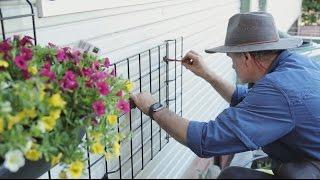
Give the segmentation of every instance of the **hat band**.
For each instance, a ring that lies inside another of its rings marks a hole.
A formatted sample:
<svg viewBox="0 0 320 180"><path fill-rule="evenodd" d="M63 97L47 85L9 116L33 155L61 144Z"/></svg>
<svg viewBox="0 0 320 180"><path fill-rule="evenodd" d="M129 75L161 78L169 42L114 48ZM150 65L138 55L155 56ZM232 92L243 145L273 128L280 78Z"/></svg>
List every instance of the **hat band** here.
<svg viewBox="0 0 320 180"><path fill-rule="evenodd" d="M274 42L276 42L280 40L278 39L274 40L264 41L262 41L251 42L245 43L235 45L229 44L231 45L225 45L228 46L243 46L247 45L260 44Z"/></svg>

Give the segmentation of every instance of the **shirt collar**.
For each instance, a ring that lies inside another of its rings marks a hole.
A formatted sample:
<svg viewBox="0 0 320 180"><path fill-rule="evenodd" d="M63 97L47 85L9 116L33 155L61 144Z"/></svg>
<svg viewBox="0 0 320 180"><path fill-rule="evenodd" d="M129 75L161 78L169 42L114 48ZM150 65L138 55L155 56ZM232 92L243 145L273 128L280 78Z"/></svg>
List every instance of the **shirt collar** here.
<svg viewBox="0 0 320 180"><path fill-rule="evenodd" d="M279 54L276 59L277 60L274 60L268 72L269 73L273 72L278 66L280 62L281 61L288 57L288 56L292 54L289 50L285 50Z"/></svg>

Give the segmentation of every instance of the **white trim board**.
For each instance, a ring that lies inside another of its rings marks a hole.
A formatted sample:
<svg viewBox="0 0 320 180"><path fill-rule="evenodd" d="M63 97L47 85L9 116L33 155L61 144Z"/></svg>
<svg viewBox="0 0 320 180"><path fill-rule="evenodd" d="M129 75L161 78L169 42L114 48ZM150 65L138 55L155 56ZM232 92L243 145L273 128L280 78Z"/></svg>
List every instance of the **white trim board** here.
<svg viewBox="0 0 320 180"><path fill-rule="evenodd" d="M67 14L84 12L98 10L114 8L128 6L138 5L152 3L162 1L158 0L37 0L38 16L41 17L45 17L61 15Z"/></svg>

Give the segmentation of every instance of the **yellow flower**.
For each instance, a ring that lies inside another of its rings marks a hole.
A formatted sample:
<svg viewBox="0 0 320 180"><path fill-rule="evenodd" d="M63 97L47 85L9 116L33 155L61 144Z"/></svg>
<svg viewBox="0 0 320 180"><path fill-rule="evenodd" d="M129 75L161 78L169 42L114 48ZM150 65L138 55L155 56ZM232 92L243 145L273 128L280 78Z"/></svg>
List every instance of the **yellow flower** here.
<svg viewBox="0 0 320 180"><path fill-rule="evenodd" d="M14 125L18 123L23 119L27 116L26 115L25 112L22 111L20 112L16 115L14 116L10 116L9 118L8 125L8 129L11 130Z"/></svg>
<svg viewBox="0 0 320 180"><path fill-rule="evenodd" d="M53 166L59 163L61 159L62 155L62 153L57 154L59 155L53 156L52 155L51 162L52 167Z"/></svg>
<svg viewBox="0 0 320 180"><path fill-rule="evenodd" d="M119 156L120 154L120 147L121 147L119 143L117 142L115 143L114 143L112 148L113 152L113 153L115 156Z"/></svg>
<svg viewBox="0 0 320 180"><path fill-rule="evenodd" d="M4 61L5 60L0 60L0 67L8 68L7 67L9 66L8 62Z"/></svg>
<svg viewBox="0 0 320 180"><path fill-rule="evenodd" d="M0 118L0 135L4 130L4 122L3 118Z"/></svg>
<svg viewBox="0 0 320 180"><path fill-rule="evenodd" d="M91 148L91 152L95 154L102 154L104 151L104 147L101 143L95 142L97 143L92 144Z"/></svg>
<svg viewBox="0 0 320 180"><path fill-rule="evenodd" d="M41 102L42 101L43 101L45 95L45 91L44 90L40 90L39 98Z"/></svg>
<svg viewBox="0 0 320 180"><path fill-rule="evenodd" d="M102 133L98 132L90 132L90 137L92 140L99 141L102 136Z"/></svg>
<svg viewBox="0 0 320 180"><path fill-rule="evenodd" d="M69 174L74 178L79 178L82 174L82 172L84 168L84 164L80 161L76 161L76 162L71 163L68 170Z"/></svg>
<svg viewBox="0 0 320 180"><path fill-rule="evenodd" d="M120 134L116 134L115 137L115 141L118 142L122 139L121 135Z"/></svg>
<svg viewBox="0 0 320 180"><path fill-rule="evenodd" d="M38 72L37 68L35 67L37 66L32 66L28 67L28 72L32 74L33 75L37 74Z"/></svg>
<svg viewBox="0 0 320 180"><path fill-rule="evenodd" d="M51 118L58 120L56 119L60 118L61 110L52 110L54 111L50 111L49 115L50 113L50 117L53 117Z"/></svg>
<svg viewBox="0 0 320 180"><path fill-rule="evenodd" d="M32 149L28 150L25 154L26 159L33 161L37 161L42 157L42 153L39 151L35 149Z"/></svg>
<svg viewBox="0 0 320 180"><path fill-rule="evenodd" d="M109 123L109 124L114 125L117 123L117 117L118 119L117 115L109 115L108 114L107 119Z"/></svg>
<svg viewBox="0 0 320 180"><path fill-rule="evenodd" d="M34 109L26 109L22 111L24 112L26 116L31 117L29 118L34 119L37 115L37 111Z"/></svg>
<svg viewBox="0 0 320 180"><path fill-rule="evenodd" d="M135 85L131 82L130 81L126 81L125 86L126 90L130 92L131 91L133 90L134 86Z"/></svg>
<svg viewBox="0 0 320 180"><path fill-rule="evenodd" d="M49 98L48 103L54 107L63 108L64 108L64 107L66 103L62 98L60 94L58 93L57 93L53 95Z"/></svg>
<svg viewBox="0 0 320 180"><path fill-rule="evenodd" d="M54 117L50 116L45 116L41 118L41 122L43 123L45 130L50 131L54 128L56 124L56 120L58 120Z"/></svg>

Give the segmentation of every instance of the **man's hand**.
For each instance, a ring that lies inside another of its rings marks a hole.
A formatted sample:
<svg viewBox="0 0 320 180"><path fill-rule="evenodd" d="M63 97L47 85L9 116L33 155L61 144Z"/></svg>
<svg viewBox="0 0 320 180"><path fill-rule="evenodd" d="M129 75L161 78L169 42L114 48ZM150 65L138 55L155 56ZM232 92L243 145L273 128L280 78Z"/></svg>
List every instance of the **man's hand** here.
<svg viewBox="0 0 320 180"><path fill-rule="evenodd" d="M138 108L139 109L145 114L148 115L148 112L151 105L157 102L152 96L149 92L143 92L133 95L131 95L131 99Z"/></svg>
<svg viewBox="0 0 320 180"><path fill-rule="evenodd" d="M196 52L191 50L182 58L182 65L184 66L198 76L205 78L206 75L209 74L209 70L203 60L202 56L197 53Z"/></svg>

